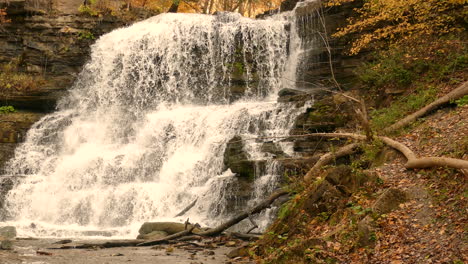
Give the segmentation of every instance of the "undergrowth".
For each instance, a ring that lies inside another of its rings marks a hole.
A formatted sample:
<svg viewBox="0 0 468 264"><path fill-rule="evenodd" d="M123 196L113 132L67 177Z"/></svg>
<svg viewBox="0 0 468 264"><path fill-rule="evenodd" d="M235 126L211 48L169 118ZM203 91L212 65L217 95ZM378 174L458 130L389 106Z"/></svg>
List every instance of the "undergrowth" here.
<svg viewBox="0 0 468 264"><path fill-rule="evenodd" d="M376 106L371 111L372 126L375 131L380 131L411 113L430 103L442 94L447 93L447 87L455 87L466 80L466 71L468 64L468 58L467 49L462 37L452 35L442 39L428 38L409 43L401 43L392 45L386 50L380 50L375 52L371 61L363 64L356 70L356 74L368 96L374 101ZM459 105L464 105L468 101L465 97L455 102Z"/></svg>
<svg viewBox="0 0 468 264"><path fill-rule="evenodd" d="M7 64L0 65L0 94L3 96L10 96L32 91L37 90L47 82L42 76L38 76L25 73L19 71L19 62L15 61Z"/></svg>
<svg viewBox="0 0 468 264"><path fill-rule="evenodd" d="M389 107L371 111L372 126L375 131L380 131L401 119L410 113L420 109L429 103L435 100L437 95L438 91L435 87L431 86L425 88L421 88L417 90L413 93L406 96L400 97L392 103Z"/></svg>

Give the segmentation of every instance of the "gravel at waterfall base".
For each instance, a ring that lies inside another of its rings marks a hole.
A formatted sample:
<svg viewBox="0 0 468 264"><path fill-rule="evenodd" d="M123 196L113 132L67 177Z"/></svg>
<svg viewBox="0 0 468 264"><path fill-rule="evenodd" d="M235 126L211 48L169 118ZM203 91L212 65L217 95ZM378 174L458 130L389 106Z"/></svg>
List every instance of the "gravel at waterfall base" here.
<svg viewBox="0 0 468 264"><path fill-rule="evenodd" d="M60 239L16 239L12 250L0 250L0 264L102 264L133 263L144 264L148 263L169 264L202 264L253 263L249 261L245 261L239 257L231 259L226 255L237 247L229 247L230 244L216 246L212 243L202 246L197 246L197 243L181 243L173 245L163 245L151 247L128 247L106 248L78 249L57 249L63 246L55 243ZM87 243L95 243L99 241L75 241L65 245L70 246ZM244 242L238 242L235 246L241 246Z"/></svg>

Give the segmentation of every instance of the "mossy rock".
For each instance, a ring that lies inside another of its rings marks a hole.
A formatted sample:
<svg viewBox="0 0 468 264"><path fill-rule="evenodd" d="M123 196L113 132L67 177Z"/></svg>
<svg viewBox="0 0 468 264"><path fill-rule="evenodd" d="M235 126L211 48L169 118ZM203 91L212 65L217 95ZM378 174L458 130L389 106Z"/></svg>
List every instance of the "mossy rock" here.
<svg viewBox="0 0 468 264"><path fill-rule="evenodd" d="M168 236L168 233L163 231L154 231L147 234L141 234L137 236L137 239L153 240L162 239Z"/></svg>
<svg viewBox="0 0 468 264"><path fill-rule="evenodd" d="M302 130L303 133L328 132L332 132L336 130L336 128L342 127L346 125L352 115L353 114L349 111L343 109L348 109L339 104L335 103L333 97L329 96L314 102L314 103L311 107L307 109L306 113L302 114L297 118L295 123L294 130L298 131Z"/></svg>
<svg viewBox="0 0 468 264"><path fill-rule="evenodd" d="M253 160L249 160L248 154L245 152L243 142L241 136L234 136L228 143L226 149L224 153L224 170L230 169L234 173L240 177L246 178L252 180L254 179L257 174L261 174L261 172L265 170L266 161L260 160L257 161Z"/></svg>
<svg viewBox="0 0 468 264"><path fill-rule="evenodd" d="M147 235L153 233L155 236L157 233L154 232L163 232L169 235L170 235L186 230L186 225L182 223L168 222L145 222L141 227L139 230L139 234L142 235ZM194 233L202 231L198 227L193 230ZM187 228L188 229L192 227L192 225L188 225ZM163 234L164 233L160 233L158 234Z"/></svg>

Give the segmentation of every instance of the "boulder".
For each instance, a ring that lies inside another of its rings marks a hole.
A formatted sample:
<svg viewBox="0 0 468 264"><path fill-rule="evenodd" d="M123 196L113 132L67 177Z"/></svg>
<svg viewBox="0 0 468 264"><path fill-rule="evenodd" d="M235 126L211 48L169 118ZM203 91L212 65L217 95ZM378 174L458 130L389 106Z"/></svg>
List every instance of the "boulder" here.
<svg viewBox="0 0 468 264"><path fill-rule="evenodd" d="M377 213L381 214L385 214L390 212L396 209L399 205L407 200L407 194L403 191L399 189L395 188L389 188L378 198L373 207L373 210Z"/></svg>
<svg viewBox="0 0 468 264"><path fill-rule="evenodd" d="M277 101L281 103L292 102L304 102L312 99L312 95L311 94L304 91L299 90L295 89L286 88L281 90L278 93L278 97Z"/></svg>
<svg viewBox="0 0 468 264"><path fill-rule="evenodd" d="M366 216L365 218L360 221L357 225L358 237L358 244L361 248L362 247L370 246L374 244L376 239L375 234L375 223L373 219L369 216Z"/></svg>
<svg viewBox="0 0 468 264"><path fill-rule="evenodd" d="M266 161L262 160L249 160L248 154L245 152L243 142L241 136L234 136L227 144L226 149L224 153L224 170L230 169L234 173L240 177L252 180L256 177L254 176L258 174L265 170Z"/></svg>
<svg viewBox="0 0 468 264"><path fill-rule="evenodd" d="M348 103L337 102L330 96L325 93L316 93L314 96L314 102L312 106L306 110L306 112L298 117L291 134L301 134L323 132L334 132L337 128L345 126L351 119L354 115L354 112L348 107Z"/></svg>
<svg viewBox="0 0 468 264"><path fill-rule="evenodd" d="M303 207L304 211L312 217L317 216L322 213L332 214L334 212L339 208L344 207L344 199L346 196L336 189L333 185L326 181L322 181L309 196L305 199Z"/></svg>
<svg viewBox="0 0 468 264"><path fill-rule="evenodd" d="M7 240L16 238L17 232L16 233L16 228L12 226L6 226L4 227L0 227L0 240Z"/></svg>
<svg viewBox="0 0 468 264"><path fill-rule="evenodd" d="M167 235L171 235L185 230L185 224L183 223L167 222L145 222L141 227L139 230L139 234L142 235L148 235L152 233L154 235L158 234L154 232L163 232L167 234ZM194 233L202 231L200 229L196 228L193 231ZM192 227L192 225L188 225L187 228L188 229ZM160 236L164 233L159 233Z"/></svg>
<svg viewBox="0 0 468 264"><path fill-rule="evenodd" d="M231 259L241 257L248 257L249 255L249 246L243 246L234 249L227 253L226 256Z"/></svg>
<svg viewBox="0 0 468 264"><path fill-rule="evenodd" d="M12 250L13 248L13 242L10 240L0 240L0 249L3 250Z"/></svg>
<svg viewBox="0 0 468 264"><path fill-rule="evenodd" d="M282 157L287 156L278 144L270 141L271 142L265 142L261 147L261 151L263 152L272 154L276 156L277 157Z"/></svg>
<svg viewBox="0 0 468 264"><path fill-rule="evenodd" d="M163 231L154 231L147 234L141 234L137 236L137 239L154 240L160 239L164 238L168 236L168 233Z"/></svg>

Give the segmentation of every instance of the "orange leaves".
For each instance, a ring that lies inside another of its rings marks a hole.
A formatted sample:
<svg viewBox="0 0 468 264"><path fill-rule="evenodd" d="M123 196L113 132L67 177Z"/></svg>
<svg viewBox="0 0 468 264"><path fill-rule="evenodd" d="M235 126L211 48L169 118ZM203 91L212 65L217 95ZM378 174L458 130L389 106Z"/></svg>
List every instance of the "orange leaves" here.
<svg viewBox="0 0 468 264"><path fill-rule="evenodd" d="M7 14L6 12L6 8L2 9L0 9L0 24L7 23L11 21L12 20L10 20L6 18Z"/></svg>

